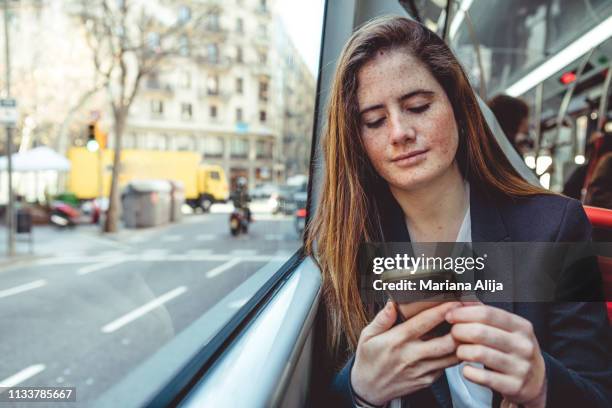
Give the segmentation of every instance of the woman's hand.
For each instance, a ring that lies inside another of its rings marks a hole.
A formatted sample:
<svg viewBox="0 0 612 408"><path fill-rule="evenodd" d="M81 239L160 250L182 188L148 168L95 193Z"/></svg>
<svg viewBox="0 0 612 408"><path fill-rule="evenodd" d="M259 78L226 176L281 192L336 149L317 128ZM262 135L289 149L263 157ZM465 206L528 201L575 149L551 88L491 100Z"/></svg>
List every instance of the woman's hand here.
<svg viewBox="0 0 612 408"><path fill-rule="evenodd" d="M397 326L393 326L398 312L392 302L388 302L384 309L379 312L370 324L363 329L360 335L350 379L354 392L371 404L381 405L397 397L415 392L432 384L441 374L443 369L459 363L455 353L457 344L450 334L424 341L419 338L444 321L448 311L462 305L458 302L447 302L423 311Z"/></svg>
<svg viewBox="0 0 612 408"><path fill-rule="evenodd" d="M536 407L544 407L546 402L546 373L544 361L531 323L526 319L498 308L477 303L456 308L447 313L446 320L453 325L451 334L456 341L461 343L457 348L457 357L464 361L481 363L487 368L478 368L466 365L462 371L466 379L490 388L502 394L506 402L523 405L527 408Z"/></svg>

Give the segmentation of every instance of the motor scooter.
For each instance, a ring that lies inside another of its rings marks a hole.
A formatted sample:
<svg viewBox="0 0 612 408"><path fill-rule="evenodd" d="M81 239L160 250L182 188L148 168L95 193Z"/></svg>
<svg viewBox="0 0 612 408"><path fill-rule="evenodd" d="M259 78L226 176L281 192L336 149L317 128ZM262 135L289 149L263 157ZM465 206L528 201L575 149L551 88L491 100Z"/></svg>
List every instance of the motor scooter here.
<svg viewBox="0 0 612 408"><path fill-rule="evenodd" d="M79 209L62 201L53 201L50 206L50 216L49 220L51 224L59 228L64 228L73 227L79 224L94 224L98 223L100 216L100 208L94 201L83 204Z"/></svg>
<svg viewBox="0 0 612 408"><path fill-rule="evenodd" d="M248 208L235 208L230 215L229 219L230 227L230 231L232 236L237 236L241 233L246 234L248 231L249 223L252 222L250 211Z"/></svg>

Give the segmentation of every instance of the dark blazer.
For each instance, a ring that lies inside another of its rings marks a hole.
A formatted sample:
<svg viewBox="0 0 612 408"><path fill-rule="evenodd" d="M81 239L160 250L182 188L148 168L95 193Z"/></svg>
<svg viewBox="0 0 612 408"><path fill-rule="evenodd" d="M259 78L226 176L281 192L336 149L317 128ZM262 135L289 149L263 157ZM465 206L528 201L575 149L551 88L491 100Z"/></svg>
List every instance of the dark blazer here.
<svg viewBox="0 0 612 408"><path fill-rule="evenodd" d="M504 303L495 305L525 318L532 323L545 361L547 381L547 407L612 407L612 362L609 355L612 345L611 331L603 302L565 302L561 303ZM576 200L554 195L541 195L517 199L491 197L471 185L470 206L472 242L572 242L589 241L591 237L591 226L580 203ZM446 375L442 375L432 386L403 398L413 407L453 407ZM353 355L340 371L333 375L324 399L318 399L327 403L334 401L334 406L353 406L353 399L350 384L350 372L354 359ZM385 241L409 241L409 235L404 222L397 222L404 219L401 209L392 198L383 218ZM498 407L502 397L494 391L492 407ZM594 292L601 291L601 281L598 286L589 288Z"/></svg>

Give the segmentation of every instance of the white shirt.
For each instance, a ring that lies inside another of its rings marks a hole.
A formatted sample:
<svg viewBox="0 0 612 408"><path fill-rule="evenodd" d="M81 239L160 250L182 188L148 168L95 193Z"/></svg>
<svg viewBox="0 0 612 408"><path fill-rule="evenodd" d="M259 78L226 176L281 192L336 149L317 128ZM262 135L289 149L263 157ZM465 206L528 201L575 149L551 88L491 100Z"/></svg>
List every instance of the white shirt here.
<svg viewBox="0 0 612 408"><path fill-rule="evenodd" d="M466 379L463 375L462 371L464 366L469 363L463 362L459 364L445 369L448 383L454 408L490 408L492 404L492 391L488 388L474 383ZM472 242L471 231L471 224L470 207L469 204L457 237L456 242ZM472 363L469 364L482 369L482 364ZM467 189L469 198L469 184Z"/></svg>
<svg viewBox="0 0 612 408"><path fill-rule="evenodd" d="M492 405L492 391L488 388L474 383L466 379L462 374L463 367L467 364L477 367L482 368L483 364L463 362L459 364L445 369L445 372L449 386L452 402L454 408L490 408ZM471 229L471 221L469 199L469 185L466 181L466 194L468 198L468 206L457 237L456 242L472 242ZM391 400L390 408L401 408L401 398Z"/></svg>

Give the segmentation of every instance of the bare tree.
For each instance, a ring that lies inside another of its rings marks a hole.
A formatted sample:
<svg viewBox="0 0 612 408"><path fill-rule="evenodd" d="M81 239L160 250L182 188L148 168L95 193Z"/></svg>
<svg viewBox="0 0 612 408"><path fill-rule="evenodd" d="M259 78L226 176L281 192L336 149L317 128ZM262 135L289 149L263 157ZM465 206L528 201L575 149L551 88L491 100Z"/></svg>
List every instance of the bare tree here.
<svg viewBox="0 0 612 408"><path fill-rule="evenodd" d="M78 0L80 8L78 13L85 29L87 41L92 51L94 68L103 77L113 119L114 155L108 211L104 231L113 232L117 231L119 202L118 182L121 159L122 138L131 106L138 93L143 78L155 71L163 61L176 55L186 46L185 42L191 40L200 32L205 33L201 26L209 11L200 4L195 15L191 9L167 6L168 2L137 0ZM206 38L200 37L197 42L202 43Z"/></svg>

